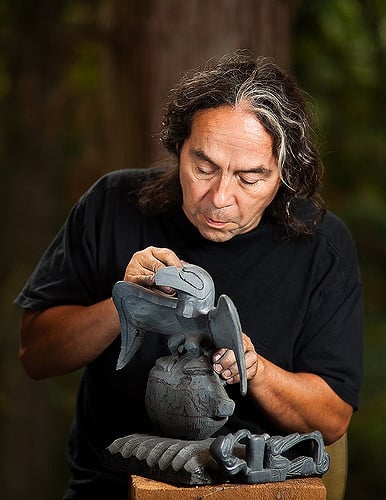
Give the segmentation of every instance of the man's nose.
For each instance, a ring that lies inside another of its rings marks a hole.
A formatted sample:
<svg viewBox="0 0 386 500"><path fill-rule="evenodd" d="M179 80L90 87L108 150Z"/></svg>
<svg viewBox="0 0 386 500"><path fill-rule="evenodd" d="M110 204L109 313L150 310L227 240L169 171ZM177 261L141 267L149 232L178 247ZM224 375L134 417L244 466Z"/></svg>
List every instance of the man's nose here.
<svg viewBox="0 0 386 500"><path fill-rule="evenodd" d="M234 200L234 187L232 184L232 178L227 176L219 176L213 180L213 183L210 190L210 196L212 204L217 208L223 208L232 205Z"/></svg>

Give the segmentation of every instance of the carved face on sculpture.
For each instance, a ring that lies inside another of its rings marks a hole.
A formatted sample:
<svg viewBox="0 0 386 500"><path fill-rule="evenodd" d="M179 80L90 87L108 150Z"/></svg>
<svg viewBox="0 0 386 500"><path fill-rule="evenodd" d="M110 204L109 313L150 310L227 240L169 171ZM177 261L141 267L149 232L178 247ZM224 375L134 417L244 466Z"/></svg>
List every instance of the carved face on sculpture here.
<svg viewBox="0 0 386 500"><path fill-rule="evenodd" d="M145 401L149 417L156 431L164 436L182 439L199 440L208 438L225 424L229 416L233 413L235 404L228 396L220 379L213 370L208 357L202 354L198 356L191 352L189 352L178 358L174 356L160 358L149 374L148 383Z"/></svg>

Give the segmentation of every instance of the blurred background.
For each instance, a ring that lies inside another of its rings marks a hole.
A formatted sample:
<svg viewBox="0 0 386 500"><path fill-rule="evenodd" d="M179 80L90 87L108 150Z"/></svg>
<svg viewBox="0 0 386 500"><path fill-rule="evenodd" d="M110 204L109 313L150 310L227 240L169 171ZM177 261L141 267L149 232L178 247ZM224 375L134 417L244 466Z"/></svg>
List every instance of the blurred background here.
<svg viewBox="0 0 386 500"><path fill-rule="evenodd" d="M162 115L162 104L169 90L184 71L202 64L208 59L242 47L273 58L282 66L291 70L306 93L319 123L321 148L326 169L324 193L329 208L346 222L356 241L363 278L365 298L365 368L360 410L354 416L349 432L349 469L345 500L385 498L384 456L386 441L386 112L386 2L382 0L161 0L0 0L0 235L0 497L7 500L58 500L67 481L66 444L80 373L38 382L27 379L17 359L19 312L12 303L42 253L59 228L74 202L91 183L109 170L148 166L163 157L156 138Z"/></svg>

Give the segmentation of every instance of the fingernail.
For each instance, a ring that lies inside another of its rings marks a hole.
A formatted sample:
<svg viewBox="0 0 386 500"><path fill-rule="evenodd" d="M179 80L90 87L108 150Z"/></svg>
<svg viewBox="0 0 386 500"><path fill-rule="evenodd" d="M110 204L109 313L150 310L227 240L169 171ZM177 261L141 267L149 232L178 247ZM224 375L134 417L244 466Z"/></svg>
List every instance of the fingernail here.
<svg viewBox="0 0 386 500"><path fill-rule="evenodd" d="M222 366L219 364L215 364L214 367L215 372L217 373L221 373L222 371Z"/></svg>
<svg viewBox="0 0 386 500"><path fill-rule="evenodd" d="M220 358L222 356L218 353L214 355L213 358L213 362L217 362Z"/></svg>

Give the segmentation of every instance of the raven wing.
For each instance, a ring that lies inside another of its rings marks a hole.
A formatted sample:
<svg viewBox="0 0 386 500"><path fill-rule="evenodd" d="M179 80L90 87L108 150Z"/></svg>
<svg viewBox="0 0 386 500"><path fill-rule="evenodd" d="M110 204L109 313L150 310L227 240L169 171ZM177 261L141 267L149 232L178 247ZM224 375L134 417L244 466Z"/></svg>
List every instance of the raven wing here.
<svg viewBox="0 0 386 500"><path fill-rule="evenodd" d="M141 286L129 282L119 281L114 286L112 292L112 297L119 314L121 333L121 348L116 368L121 369L130 361L137 351L146 332L153 332L171 336L180 332L181 328L175 314L175 310L177 303L177 298L171 297L166 297L151 291Z"/></svg>
<svg viewBox="0 0 386 500"><path fill-rule="evenodd" d="M242 331L238 313L236 307L231 299L226 295L221 295L218 300L217 307L208 312L208 320L212 344L218 349L223 348L233 349L240 375L240 391L243 396L247 393L247 378L245 360L244 349L242 339Z"/></svg>

